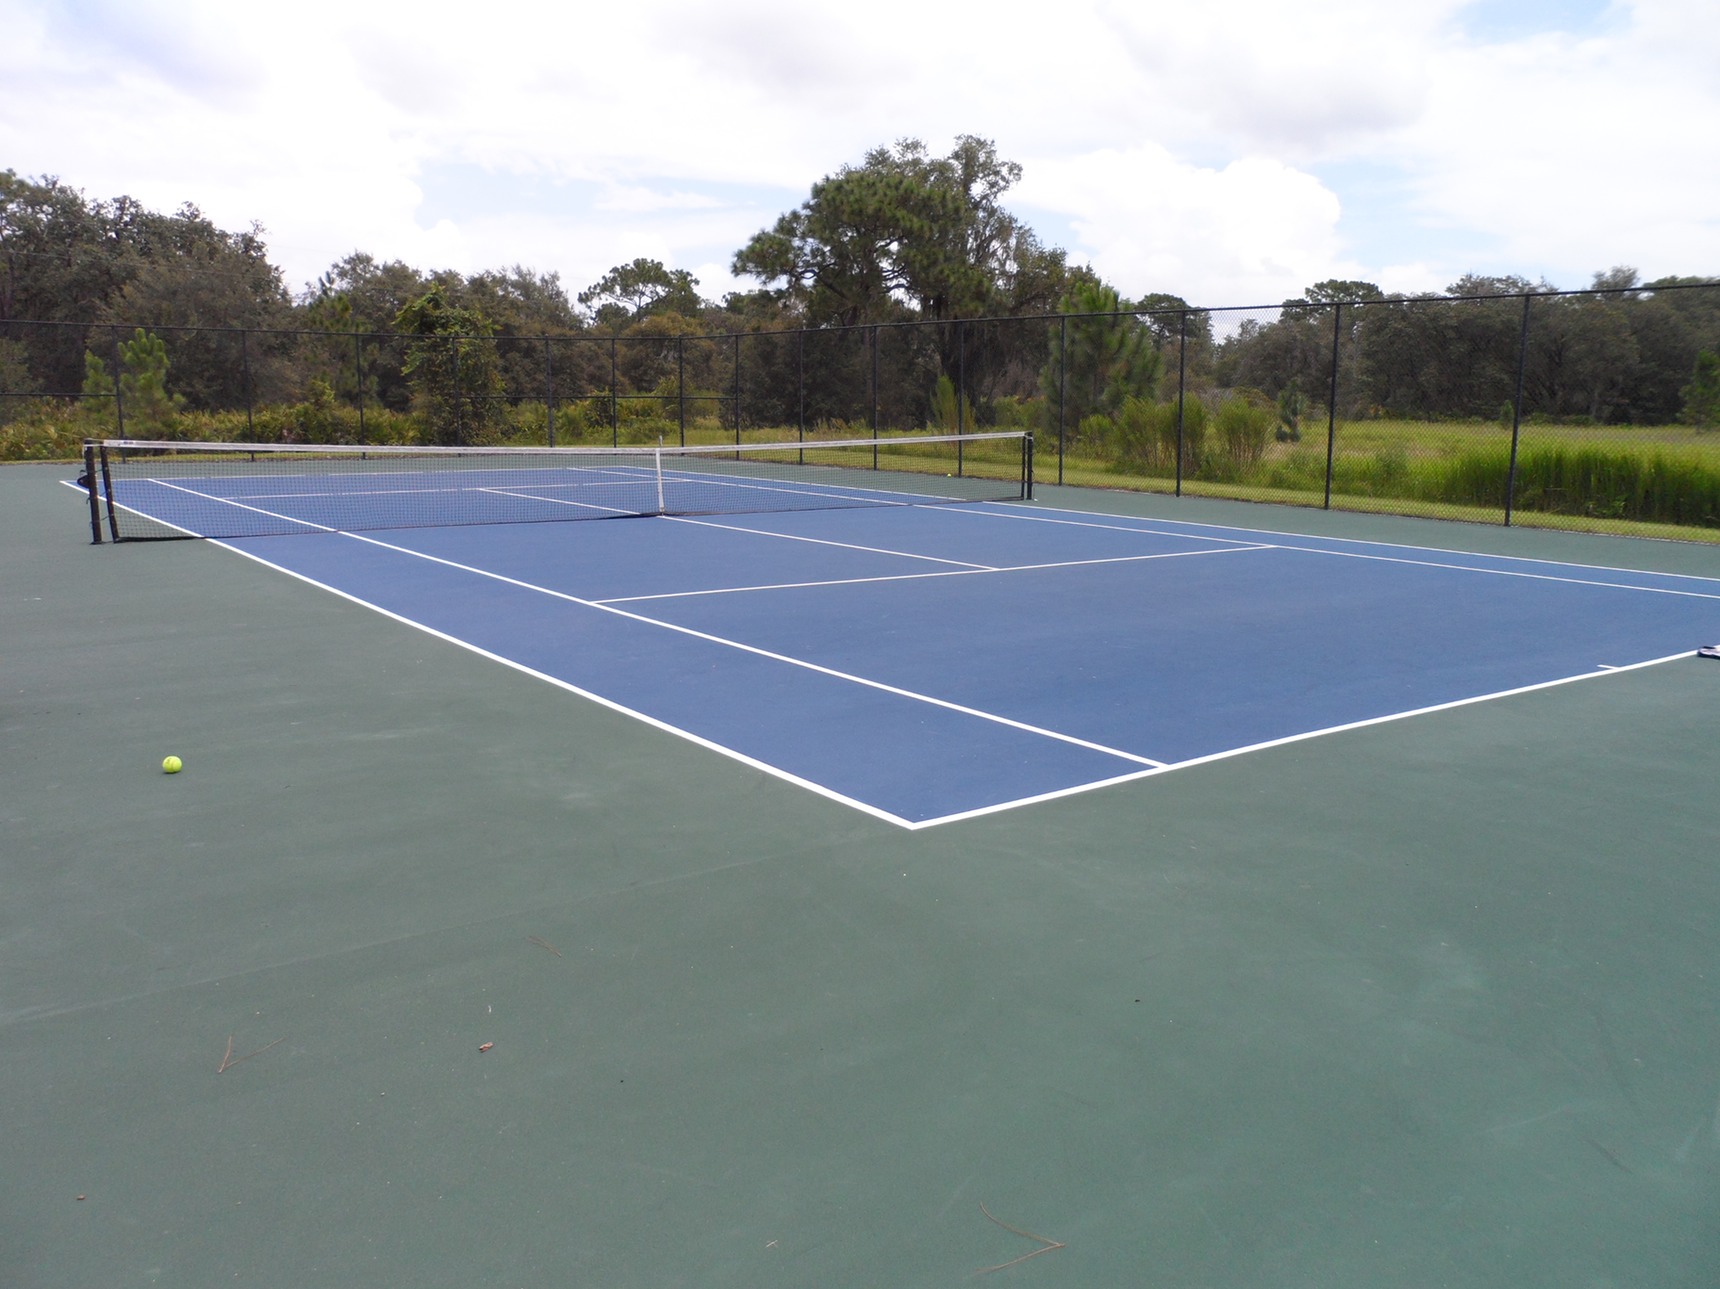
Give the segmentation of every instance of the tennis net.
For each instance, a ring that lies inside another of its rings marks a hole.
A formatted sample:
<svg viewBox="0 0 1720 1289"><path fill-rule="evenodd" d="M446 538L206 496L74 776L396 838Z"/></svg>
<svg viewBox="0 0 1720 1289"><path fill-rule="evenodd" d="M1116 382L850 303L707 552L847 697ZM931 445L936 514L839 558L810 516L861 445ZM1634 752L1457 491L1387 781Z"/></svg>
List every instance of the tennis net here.
<svg viewBox="0 0 1720 1289"><path fill-rule="evenodd" d="M90 441L84 451L93 539L119 541L193 537L230 538L317 532L650 516L677 516L1030 499L1032 495L1032 436L1019 432L687 446L590 448L462 447L199 443L129 440Z"/></svg>

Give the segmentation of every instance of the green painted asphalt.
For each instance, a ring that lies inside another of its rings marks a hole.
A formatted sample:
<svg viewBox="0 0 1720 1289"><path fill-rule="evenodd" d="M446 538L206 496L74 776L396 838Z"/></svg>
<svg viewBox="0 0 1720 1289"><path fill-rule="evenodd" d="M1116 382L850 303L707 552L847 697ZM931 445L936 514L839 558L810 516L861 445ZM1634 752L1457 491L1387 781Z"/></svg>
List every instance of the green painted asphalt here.
<svg viewBox="0 0 1720 1289"><path fill-rule="evenodd" d="M986 1283L1350 1289L1379 1286L1712 1286L1720 1257L1720 794L1713 791L1720 663L1692 659L1329 737L917 834L890 827L202 542L94 548L64 466L0 469L0 1197L0 1285L922 1286ZM1045 488L1041 504L1720 576L1713 547Z"/></svg>

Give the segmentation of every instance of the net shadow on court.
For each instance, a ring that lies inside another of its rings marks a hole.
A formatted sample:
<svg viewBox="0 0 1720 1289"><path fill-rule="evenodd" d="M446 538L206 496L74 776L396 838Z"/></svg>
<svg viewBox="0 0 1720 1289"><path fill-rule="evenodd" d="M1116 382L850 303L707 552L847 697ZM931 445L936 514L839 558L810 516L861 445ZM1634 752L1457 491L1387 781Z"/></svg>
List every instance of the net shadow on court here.
<svg viewBox="0 0 1720 1289"><path fill-rule="evenodd" d="M1710 763L1720 666L1692 658L1366 728L922 832L895 827L204 543L89 547L62 467L0 471L5 831L0 1077L8 1102L0 1247L11 1283L569 1284L949 1284L986 1277L1053 1284L1706 1284L1720 1257L1720 1057L1711 931L1720 908ZM1715 554L1691 547L1054 491L1056 506L1713 578ZM1084 660L1045 657L1047 684Z"/></svg>

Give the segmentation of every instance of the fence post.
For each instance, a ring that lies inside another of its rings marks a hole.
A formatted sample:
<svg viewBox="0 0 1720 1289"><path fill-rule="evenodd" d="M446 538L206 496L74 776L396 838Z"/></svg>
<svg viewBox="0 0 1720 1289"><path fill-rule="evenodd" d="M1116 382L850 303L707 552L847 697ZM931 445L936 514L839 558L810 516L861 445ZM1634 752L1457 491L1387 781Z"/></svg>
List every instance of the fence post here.
<svg viewBox="0 0 1720 1289"><path fill-rule="evenodd" d="M684 336L677 336L677 386L679 442L683 448L686 444L686 429L685 416L686 408L685 387Z"/></svg>
<svg viewBox="0 0 1720 1289"><path fill-rule="evenodd" d="M553 354L551 338L546 334L544 338L546 365L546 419L547 423L546 438L546 445L554 448L556 431L555 422L555 393L553 367Z"/></svg>
<svg viewBox="0 0 1720 1289"><path fill-rule="evenodd" d="M118 327L112 329L112 345L114 357L114 378L115 390L114 395L118 438L125 439L125 430L123 400L123 362L121 354Z"/></svg>
<svg viewBox="0 0 1720 1289"><path fill-rule="evenodd" d="M1342 311L1343 303L1338 301L1334 306L1334 323L1328 406L1328 433L1323 508L1330 510L1334 462L1335 438L1335 416L1337 393Z"/></svg>
<svg viewBox="0 0 1720 1289"><path fill-rule="evenodd" d="M965 433L965 322L959 318L956 322L957 354L957 386L956 393L957 431L958 435ZM961 477L964 471L963 444L958 438L957 447L957 477Z"/></svg>
<svg viewBox="0 0 1720 1289"><path fill-rule="evenodd" d="M355 367L359 421L359 439L361 443L367 441L367 432L365 422L364 397L365 397L362 347L363 341L363 333L355 332Z"/></svg>
<svg viewBox="0 0 1720 1289"><path fill-rule="evenodd" d="M461 352L460 337L456 335L451 337L451 344L453 351L453 386L456 422L455 429L455 444L464 446L463 415L463 392L461 388Z"/></svg>
<svg viewBox="0 0 1720 1289"><path fill-rule="evenodd" d="M804 355L804 347L805 329L801 328L796 330L797 346L797 432L799 440L804 442L806 429L805 422Z"/></svg>
<svg viewBox="0 0 1720 1289"><path fill-rule="evenodd" d="M1524 293L1519 338L1519 351L1514 393L1512 427L1504 511L1504 526L1511 526L1513 514L1515 485L1517 471L1524 381L1532 295Z"/></svg>
<svg viewBox="0 0 1720 1289"><path fill-rule="evenodd" d="M742 441L741 418L741 361L740 332L735 332L734 337L732 413L734 421L735 442L738 446Z"/></svg>
<svg viewBox="0 0 1720 1289"><path fill-rule="evenodd" d="M247 417L247 437L254 441L255 437L253 414L253 396L251 376L248 359L248 329L241 328L242 381L244 385Z"/></svg>
<svg viewBox="0 0 1720 1289"><path fill-rule="evenodd" d="M1067 328L1068 316L1065 312L1059 316L1058 373L1058 412L1057 433L1058 469L1057 480L1060 487L1064 482L1065 453L1066 449L1065 434L1067 359Z"/></svg>
<svg viewBox="0 0 1720 1289"><path fill-rule="evenodd" d="M613 335L610 343L611 359L611 368L609 394L609 399L611 406L612 434L612 446L618 446L618 373L617 340Z"/></svg>
<svg viewBox="0 0 1720 1289"><path fill-rule="evenodd" d="M869 400L868 420L870 436L876 439L879 433L878 405L879 401L879 327L875 324L869 327L867 336L870 375L868 388ZM874 464L876 468L876 455Z"/></svg>
<svg viewBox="0 0 1720 1289"><path fill-rule="evenodd" d="M870 434L873 440L873 468L875 472L879 467L879 448L877 440L879 436L878 415L879 359L878 339L879 331L877 323L869 328L871 367L870 392Z"/></svg>
<svg viewBox="0 0 1720 1289"><path fill-rule="evenodd" d="M1184 423L1186 377L1186 339L1188 312L1185 308L1179 316L1179 358L1176 423L1175 476L1174 495L1180 497L1182 493L1185 430Z"/></svg>

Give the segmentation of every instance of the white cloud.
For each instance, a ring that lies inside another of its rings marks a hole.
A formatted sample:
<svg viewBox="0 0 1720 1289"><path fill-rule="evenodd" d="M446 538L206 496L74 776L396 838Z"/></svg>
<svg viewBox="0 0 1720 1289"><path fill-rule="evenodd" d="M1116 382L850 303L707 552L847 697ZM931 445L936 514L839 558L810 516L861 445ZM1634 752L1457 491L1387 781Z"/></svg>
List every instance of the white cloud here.
<svg viewBox="0 0 1720 1289"><path fill-rule="evenodd" d="M728 257L826 173L904 135L944 150L958 133L981 134L1028 168L1012 204L1068 229L1068 249L1128 293L1168 290L1205 303L1275 301L1325 276L1363 277L1400 290L1445 284L1464 271L1517 272L1573 285L1621 260L1653 272L1720 273L1720 76L1720 31L1707 0L1623 0L1597 18L1592 0L1509 8L1511 37L1485 37L1494 3L1246 0L1073 0L1053 10L1019 0L942 4L880 0L862 9L813 8L786 0L637 0L626 6L511 4L475 11L452 0L233 5L204 0L0 0L10 55L0 95L0 165L59 176L96 197L126 193L162 210L192 200L227 228L264 223L273 254L296 286L352 250L467 270L525 262L578 287L639 254L693 266L712 295L728 288ZM505 195L542 182L524 205L441 209L430 179L459 168Z"/></svg>
<svg viewBox="0 0 1720 1289"><path fill-rule="evenodd" d="M711 195L685 191L661 192L645 186L617 184L609 187L593 204L598 210L637 213L654 212L666 210L705 210L719 207L723 204Z"/></svg>
<svg viewBox="0 0 1720 1289"><path fill-rule="evenodd" d="M1130 58L1131 79L1143 96L1148 126L1169 122L1208 141L1227 143L1245 153L1268 151L1297 158L1311 157L1413 120L1429 85L1427 49L1441 25L1460 5L1452 0L1383 6L1375 0L1337 0L1295 5L1214 0L1198 7L1111 2L1100 8Z"/></svg>
<svg viewBox="0 0 1720 1289"><path fill-rule="evenodd" d="M1472 229L1493 242L1497 265L1541 265L1563 277L1562 285L1586 285L1586 274L1626 261L1653 273L1720 273L1720 139L1705 123L1720 119L1720 48L1710 10L1686 29L1691 39L1683 48L1669 46L1666 35L1672 9L1697 18L1692 6L1645 4L1635 7L1641 22L1602 36L1547 34L1498 46L1450 45L1437 54L1435 81L1424 112L1392 140L1392 147L1414 185L1416 213L1438 226Z"/></svg>
<svg viewBox="0 0 1720 1289"><path fill-rule="evenodd" d="M1339 253L1339 200L1314 177L1278 162L1248 157L1216 170L1189 165L1154 144L1124 150L1102 150L1072 159L1043 158L1030 165L1020 191L1023 202L1066 213L1093 265L1127 297L1154 291L1178 294L1200 305L1275 303L1326 277L1351 276Z"/></svg>

